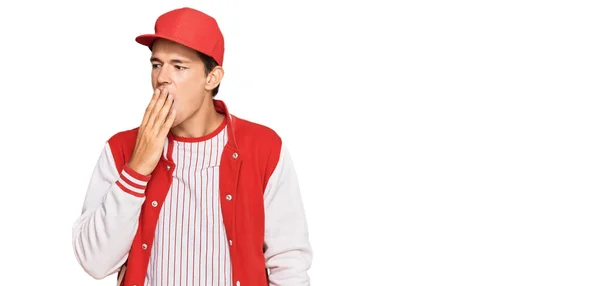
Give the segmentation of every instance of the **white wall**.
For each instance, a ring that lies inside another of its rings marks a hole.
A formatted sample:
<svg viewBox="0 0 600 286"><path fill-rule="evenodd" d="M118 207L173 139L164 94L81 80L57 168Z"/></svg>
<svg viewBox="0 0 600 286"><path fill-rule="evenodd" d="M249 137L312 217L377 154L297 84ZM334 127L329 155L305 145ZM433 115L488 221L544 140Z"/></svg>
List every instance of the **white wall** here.
<svg viewBox="0 0 600 286"><path fill-rule="evenodd" d="M115 132L137 126L151 93L149 51L133 41L138 34L152 32L155 18L167 10L188 5L216 16L226 37L225 77L220 94L235 115L273 127L288 143L299 174L316 258L310 273L314 285L592 285L600 283L599 131L600 19L595 1L374 1L269 1L99 1L93 4L83 1L11 1L0 3L2 99L0 116L3 171L0 202L0 285L114 285L114 277L98 282L87 276L75 261L71 244L71 227L80 211L89 176L105 140Z"/></svg>

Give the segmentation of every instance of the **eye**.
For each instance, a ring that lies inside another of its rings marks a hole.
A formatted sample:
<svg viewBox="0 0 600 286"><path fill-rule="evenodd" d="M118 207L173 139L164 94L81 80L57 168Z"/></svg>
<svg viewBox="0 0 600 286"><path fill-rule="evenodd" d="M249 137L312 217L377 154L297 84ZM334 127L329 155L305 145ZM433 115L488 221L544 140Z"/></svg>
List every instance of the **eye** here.
<svg viewBox="0 0 600 286"><path fill-rule="evenodd" d="M187 69L187 67L179 66L180 65L175 65L175 68L179 70L183 70Z"/></svg>
<svg viewBox="0 0 600 286"><path fill-rule="evenodd" d="M157 64L152 64L152 68L155 69L159 67L161 65Z"/></svg>

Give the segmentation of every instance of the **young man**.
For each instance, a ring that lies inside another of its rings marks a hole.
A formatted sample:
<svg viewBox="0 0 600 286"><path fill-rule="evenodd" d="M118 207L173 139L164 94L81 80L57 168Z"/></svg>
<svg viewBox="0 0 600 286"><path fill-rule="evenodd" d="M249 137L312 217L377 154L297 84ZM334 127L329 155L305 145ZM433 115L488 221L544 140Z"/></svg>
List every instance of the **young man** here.
<svg viewBox="0 0 600 286"><path fill-rule="evenodd" d="M77 260L88 274L99 280L117 272L118 285L136 286L149 285L233 285L237 286L292 285L309 285L308 270L312 261L312 251L308 238L307 226L295 171L290 156L281 139L272 129L231 115L223 101L214 99L224 74L223 68L224 40L216 21L210 16L191 8L180 8L161 15L155 23L155 34L138 36L135 41L151 49L152 84L155 91L138 128L117 133L107 141L91 177L80 216L73 225L73 246Z"/></svg>

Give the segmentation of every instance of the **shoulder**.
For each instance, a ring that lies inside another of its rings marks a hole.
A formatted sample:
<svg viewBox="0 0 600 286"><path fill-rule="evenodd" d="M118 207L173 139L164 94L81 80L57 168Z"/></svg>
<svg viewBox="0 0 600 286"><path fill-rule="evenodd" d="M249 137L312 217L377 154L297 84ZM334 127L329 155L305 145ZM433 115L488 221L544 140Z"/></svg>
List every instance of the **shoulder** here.
<svg viewBox="0 0 600 286"><path fill-rule="evenodd" d="M237 143L242 145L247 144L257 147L267 148L271 150L280 150L282 143L282 138L275 130L268 126L232 115L232 126L233 124Z"/></svg>
<svg viewBox="0 0 600 286"><path fill-rule="evenodd" d="M245 158L249 158L253 163L248 166L254 166L259 168L265 187L278 165L280 165L281 157L284 150L284 146L282 138L275 130L268 126L242 118L236 117L232 115L232 125L234 128L234 137L239 149Z"/></svg>

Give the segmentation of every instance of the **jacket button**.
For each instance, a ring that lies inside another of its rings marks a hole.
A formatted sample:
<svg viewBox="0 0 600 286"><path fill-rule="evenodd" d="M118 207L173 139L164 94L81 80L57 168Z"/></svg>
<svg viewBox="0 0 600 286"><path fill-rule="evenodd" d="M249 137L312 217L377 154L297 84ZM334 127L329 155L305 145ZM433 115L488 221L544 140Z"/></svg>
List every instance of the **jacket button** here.
<svg viewBox="0 0 600 286"><path fill-rule="evenodd" d="M226 200L230 201L232 198L233 197L229 194L227 195L226 196Z"/></svg>
<svg viewBox="0 0 600 286"><path fill-rule="evenodd" d="M233 153L233 155L232 155L234 159L237 159L238 157L238 153Z"/></svg>
<svg viewBox="0 0 600 286"><path fill-rule="evenodd" d="M158 204L157 201L152 201L152 203L151 203L153 207L157 207Z"/></svg>
<svg viewBox="0 0 600 286"><path fill-rule="evenodd" d="M147 249L147 244L143 243L145 244L142 244L142 249L145 249L143 250Z"/></svg>
<svg viewBox="0 0 600 286"><path fill-rule="evenodd" d="M232 244L232 240L229 240L229 244L231 247Z"/></svg>
<svg viewBox="0 0 600 286"><path fill-rule="evenodd" d="M169 165L167 165L166 168L168 170L170 170L171 166Z"/></svg>
<svg viewBox="0 0 600 286"><path fill-rule="evenodd" d="M240 281L237 281L236 284L236 286L240 286Z"/></svg>

